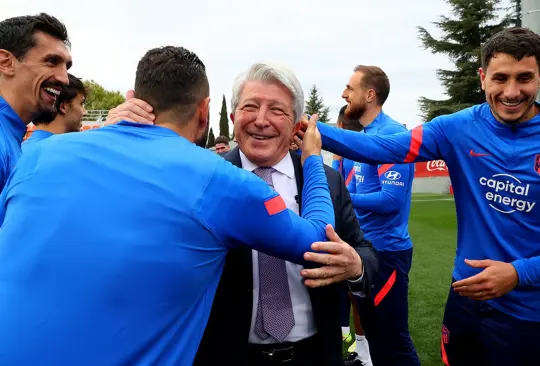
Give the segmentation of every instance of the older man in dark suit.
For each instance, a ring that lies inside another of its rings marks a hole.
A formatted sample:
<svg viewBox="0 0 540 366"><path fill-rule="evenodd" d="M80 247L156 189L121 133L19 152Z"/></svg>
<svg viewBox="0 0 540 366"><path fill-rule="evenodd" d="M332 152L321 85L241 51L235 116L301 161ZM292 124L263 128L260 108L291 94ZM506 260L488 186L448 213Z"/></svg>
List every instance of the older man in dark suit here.
<svg viewBox="0 0 540 366"><path fill-rule="evenodd" d="M349 194L339 173L329 167L325 167L329 187L335 210L335 230L327 230L328 242L314 244L314 252L306 254L305 258L313 264L309 269L245 248L229 250L224 270L215 297L211 313L194 365L199 366L229 365L248 366L280 365L285 366L339 366L343 364L342 357L339 300L340 286L348 286L353 293L366 294L370 289L378 264L376 253L369 241L365 240L354 212ZM289 150L294 126L303 116L304 97L301 86L293 72L283 66L267 64L255 64L236 80L233 89L231 117L235 126L234 132L238 146L224 157L235 165L251 171L272 186L283 198L288 208L301 214L303 181L300 155ZM125 103L110 111L107 124L127 119L143 123L153 123L152 107L145 102L130 95Z"/></svg>
<svg viewBox="0 0 540 366"><path fill-rule="evenodd" d="M211 315L194 365L282 365L342 366L341 330L339 312L339 286L347 286L346 279L354 292L369 292L369 282L378 265L375 252L370 243L365 240L353 210L350 198L341 176L328 166L326 174L335 209L336 229L328 233L330 239L341 244L331 255L307 254L306 258L315 262L310 270L243 247L230 251L214 302ZM301 214L301 196L303 181L300 156L289 151L293 127L302 117L304 101L301 85L291 71L279 65L254 64L249 71L238 78L233 88L231 117L238 146L224 157L233 164L257 174L281 194L289 208Z"/></svg>

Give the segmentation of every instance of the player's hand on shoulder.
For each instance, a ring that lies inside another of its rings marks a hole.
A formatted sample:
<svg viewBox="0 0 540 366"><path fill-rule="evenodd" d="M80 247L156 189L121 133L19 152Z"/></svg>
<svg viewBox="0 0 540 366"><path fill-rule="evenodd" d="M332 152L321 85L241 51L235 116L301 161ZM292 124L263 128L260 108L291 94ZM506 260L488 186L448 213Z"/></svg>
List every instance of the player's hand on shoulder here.
<svg viewBox="0 0 540 366"><path fill-rule="evenodd" d="M305 278L305 285L312 288L324 286L347 280L357 279L363 275L363 263L361 258L358 254L355 249L341 239L334 230L331 225L327 225L326 232L329 242L319 242L313 243L312 249L320 253L311 252L305 253L304 258L305 260L318 263L323 265L322 267L313 269L305 269L301 271L301 275Z"/></svg>
<svg viewBox="0 0 540 366"><path fill-rule="evenodd" d="M152 113L153 109L151 105L140 99L134 98L134 90L129 90L126 95L126 101L117 107L110 110L106 120L105 125L115 124L121 121L126 121L147 124L153 124L155 117Z"/></svg>

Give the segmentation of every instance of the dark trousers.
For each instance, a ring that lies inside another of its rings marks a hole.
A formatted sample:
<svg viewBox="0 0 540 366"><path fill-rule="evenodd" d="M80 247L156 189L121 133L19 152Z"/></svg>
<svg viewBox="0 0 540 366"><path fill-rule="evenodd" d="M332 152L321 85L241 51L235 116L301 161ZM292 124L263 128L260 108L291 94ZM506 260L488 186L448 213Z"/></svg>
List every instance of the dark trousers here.
<svg viewBox="0 0 540 366"><path fill-rule="evenodd" d="M408 294L409 272L411 268L413 248L401 251L378 251L380 266L377 276L373 282L373 287L370 296L358 299L360 317L369 345L371 358L374 366L407 366L411 365L419 366L420 362L409 333L408 318Z"/></svg>
<svg viewBox="0 0 540 366"><path fill-rule="evenodd" d="M540 322L531 322L519 319L497 310L484 301L477 301L461 296L451 288L445 310L442 330L441 349L441 356L446 366L536 366L540 365Z"/></svg>
<svg viewBox="0 0 540 366"><path fill-rule="evenodd" d="M264 345L250 344L249 347L248 357L250 366L270 366L274 365L289 366L324 366L324 359L322 355L323 344L319 336L315 335L307 339L292 343L288 342L272 345Z"/></svg>
<svg viewBox="0 0 540 366"><path fill-rule="evenodd" d="M351 301L349 295L349 291L347 286L340 286L340 318L341 326L344 327L349 327L350 325L350 317Z"/></svg>

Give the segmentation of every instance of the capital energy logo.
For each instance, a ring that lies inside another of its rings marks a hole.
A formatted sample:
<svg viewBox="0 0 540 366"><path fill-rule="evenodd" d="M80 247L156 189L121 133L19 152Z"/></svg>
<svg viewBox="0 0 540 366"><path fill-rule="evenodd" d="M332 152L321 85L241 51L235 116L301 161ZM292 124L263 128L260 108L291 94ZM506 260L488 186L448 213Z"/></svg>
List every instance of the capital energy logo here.
<svg viewBox="0 0 540 366"><path fill-rule="evenodd" d="M483 186L490 188L485 195L490 207L499 212L507 214L510 214L517 211L520 212L531 212L536 203L528 200L530 189L530 184L524 184L517 178L509 174L502 174L494 174L491 178L483 177L479 178L479 183Z"/></svg>

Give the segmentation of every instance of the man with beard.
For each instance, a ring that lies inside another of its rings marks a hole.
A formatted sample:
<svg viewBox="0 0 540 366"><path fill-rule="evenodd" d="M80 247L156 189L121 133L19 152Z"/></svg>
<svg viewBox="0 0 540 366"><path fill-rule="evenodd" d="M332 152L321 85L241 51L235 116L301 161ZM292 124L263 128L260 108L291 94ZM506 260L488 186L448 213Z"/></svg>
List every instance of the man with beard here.
<svg viewBox="0 0 540 366"><path fill-rule="evenodd" d="M354 162L348 186L352 202L362 229L377 250L380 263L379 271L374 282L374 289L369 297L360 298L358 302L359 315L368 341L372 361L374 365L381 366L404 365L421 365L409 333L408 320L408 285L413 253L413 247L408 228L414 170L414 164L390 164L382 165ZM383 112L382 108L389 95L390 89L390 82L384 71L380 67L360 65L355 68L349 82L342 95L349 105L345 112L348 118L359 121L365 134L381 136L407 131L405 127ZM351 359L357 357L352 353Z"/></svg>
<svg viewBox="0 0 540 366"><path fill-rule="evenodd" d="M237 168L211 151L198 147L194 143L204 144L208 128L209 86L204 64L195 54L183 48L169 46L148 51L138 64L135 82L135 95L154 106L155 125L124 122L81 133L55 135L42 141L21 157L5 189L5 217L0 233L0 352L2 365L191 365L200 342L228 251L243 245L302 265L314 242L320 256L343 244L321 242L334 224L334 212L320 153L321 142L316 127L316 118L312 118L302 159L305 182L302 218L287 208L283 198L256 175Z"/></svg>
<svg viewBox="0 0 540 366"><path fill-rule="evenodd" d="M49 115L55 111L55 101L64 85L68 85L68 78L67 71L72 63L68 48L69 44L67 31L64 25L57 19L49 15L43 13L35 16L25 16L7 19L0 22L0 134L4 142L0 147L0 190L2 190L13 168L21 153L21 143L26 131L26 125L43 114Z"/></svg>
<svg viewBox="0 0 540 366"><path fill-rule="evenodd" d="M87 114L84 104L87 96L87 91L81 80L68 73L69 85L64 87L55 101L56 113L44 114L38 119L33 121L36 128L28 139L21 145L23 154L31 149L40 141L55 134L67 133L80 131L83 117Z"/></svg>
<svg viewBox="0 0 540 366"><path fill-rule="evenodd" d="M442 329L441 352L445 365L510 365L529 366L538 365L540 350L538 339L540 332L540 206L540 191L538 184L540 173L540 105L534 101L540 88L540 36L525 28L505 29L494 35L481 48L480 82L488 102L448 115L443 115L408 132L384 136L376 136L337 129L318 123L323 139L324 149L353 160L372 164L413 162L443 159L447 164L454 189L458 226L458 241L451 288L446 306ZM357 100L348 100L352 110L357 109Z"/></svg>

